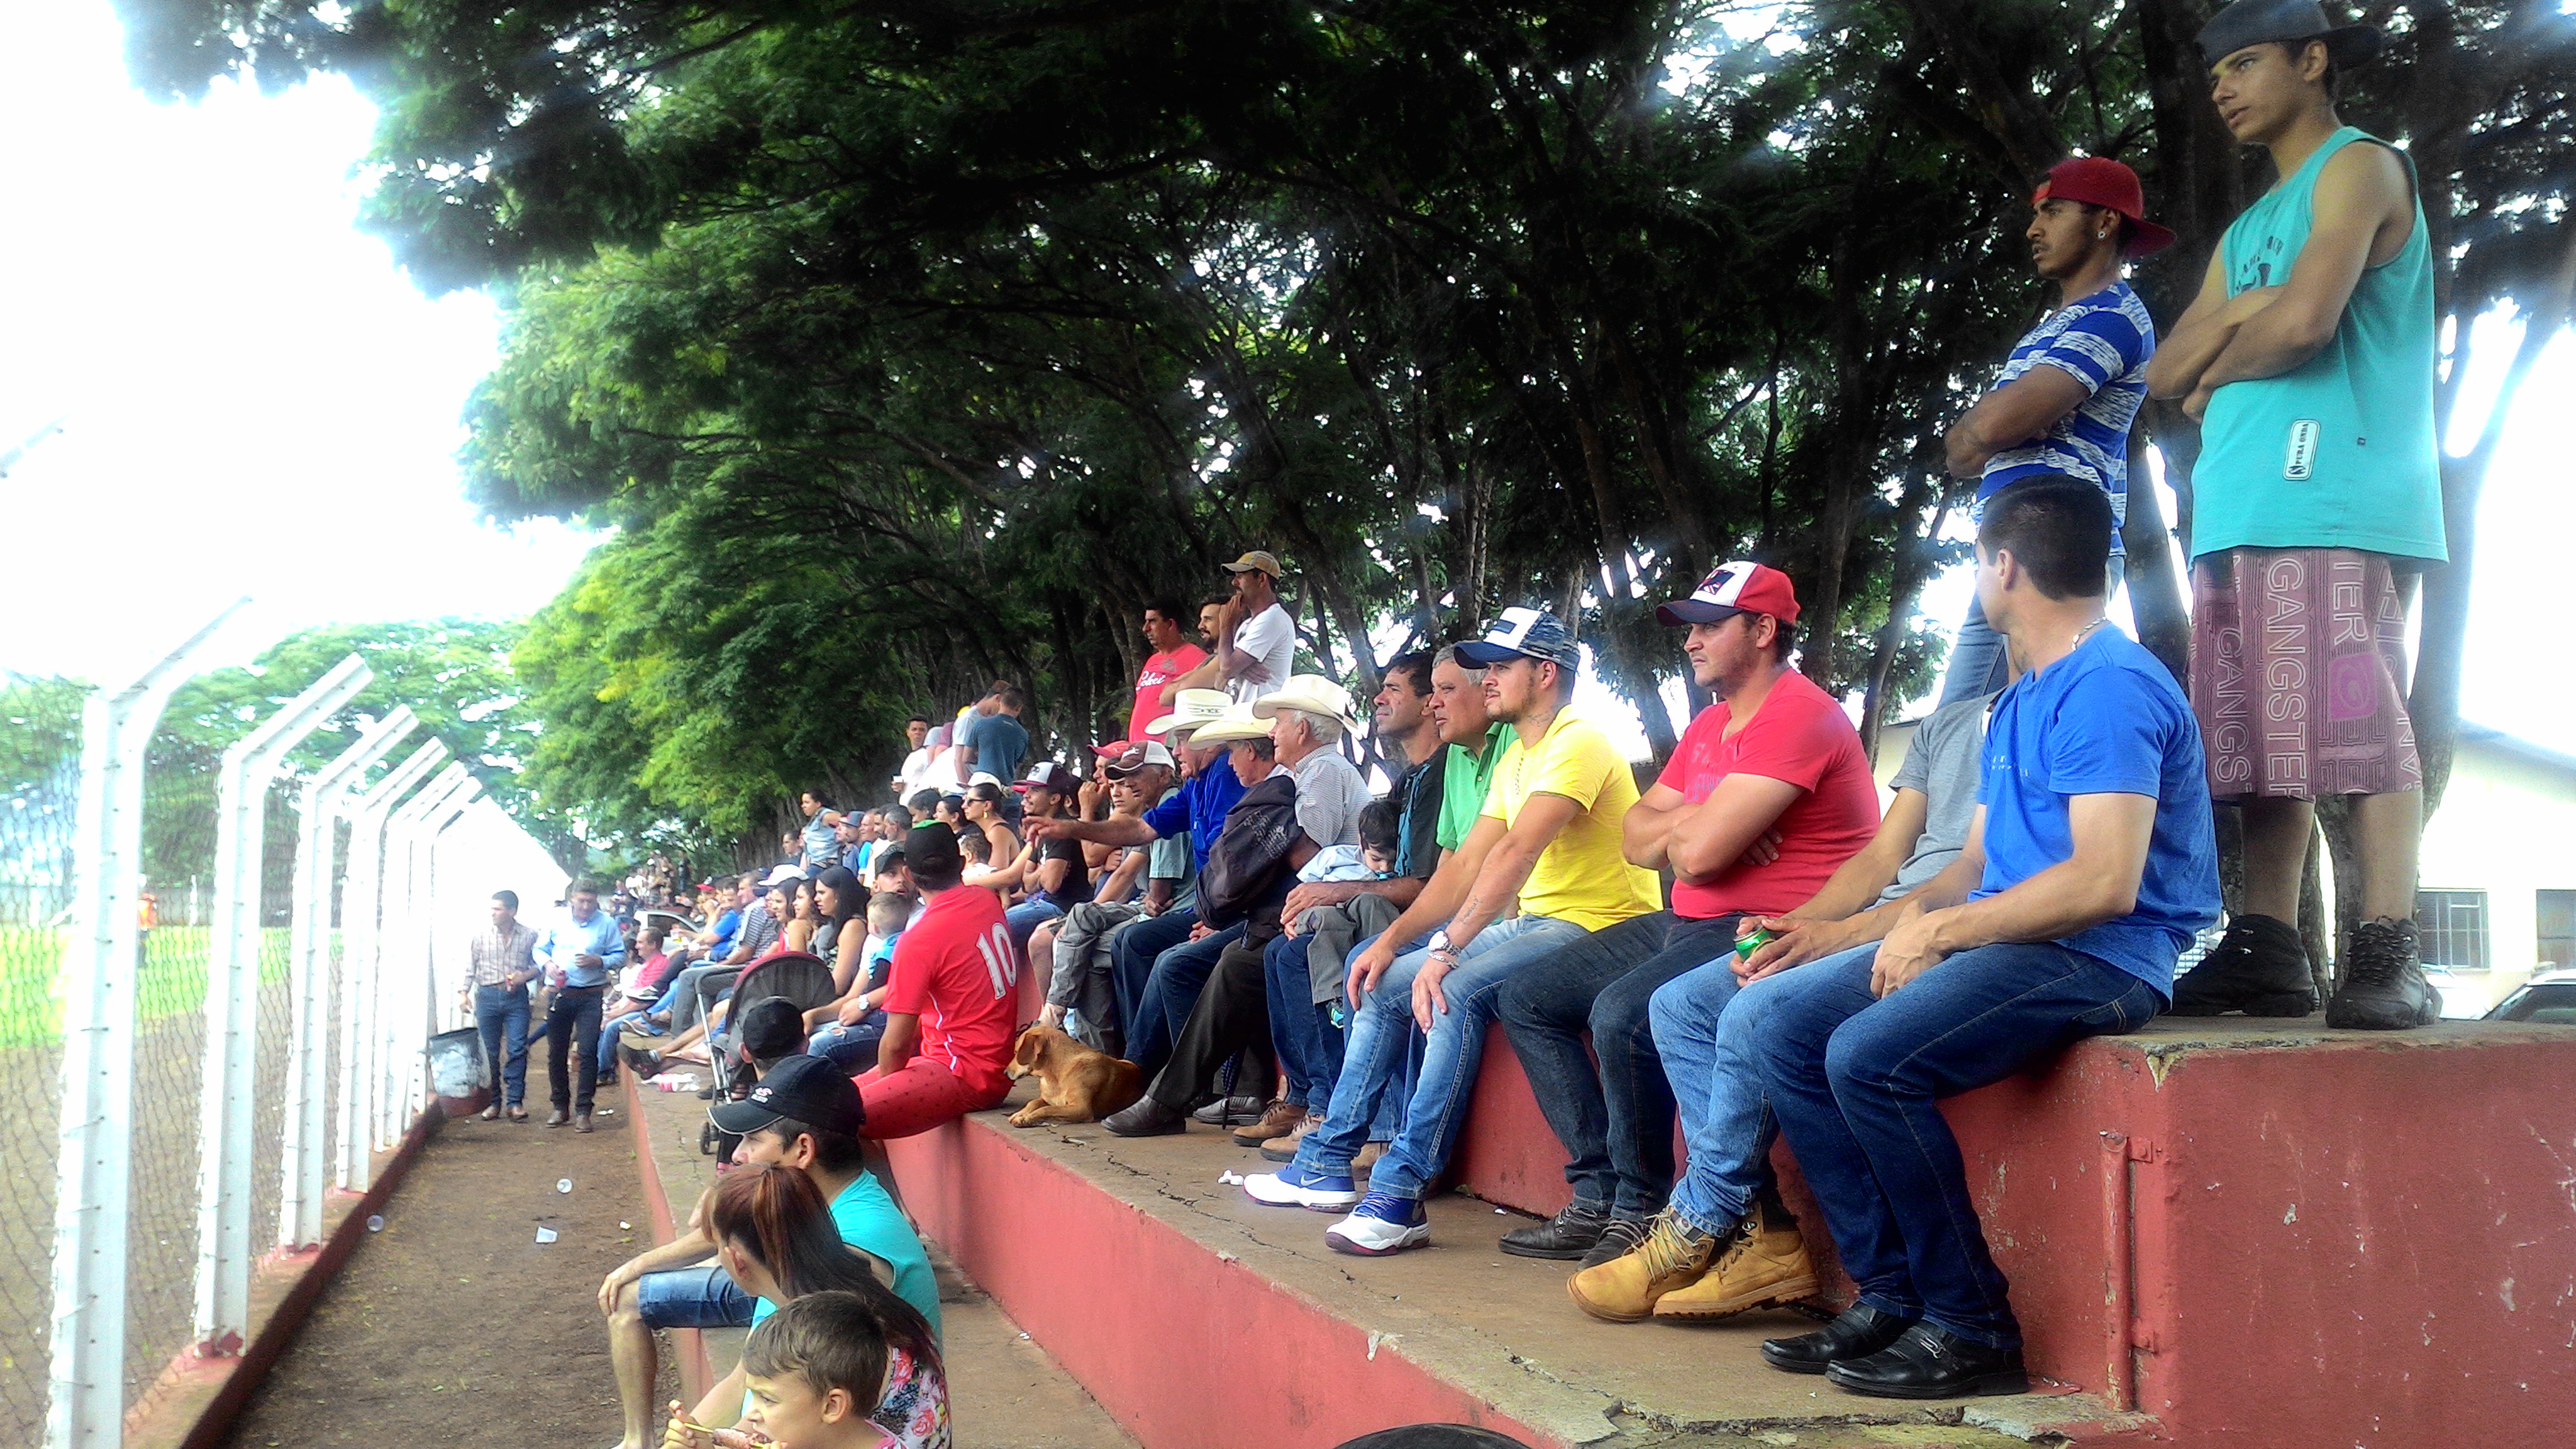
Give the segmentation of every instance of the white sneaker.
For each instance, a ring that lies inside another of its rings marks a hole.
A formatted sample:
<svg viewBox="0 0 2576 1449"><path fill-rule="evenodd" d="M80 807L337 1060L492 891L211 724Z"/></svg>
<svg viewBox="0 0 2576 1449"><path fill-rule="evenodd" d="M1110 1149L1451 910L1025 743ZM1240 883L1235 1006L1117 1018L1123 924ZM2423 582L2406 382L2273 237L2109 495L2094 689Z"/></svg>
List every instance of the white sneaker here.
<svg viewBox="0 0 2576 1449"><path fill-rule="evenodd" d="M1327 1245L1338 1251L1363 1256L1383 1256L1428 1243L1430 1234L1427 1216L1420 1203L1373 1192L1348 1216L1326 1232Z"/></svg>
<svg viewBox="0 0 2576 1449"><path fill-rule="evenodd" d="M1312 1174L1293 1163L1274 1173L1257 1173L1245 1178L1244 1185L1248 1195L1257 1202L1273 1206L1299 1207L1320 1211L1346 1211L1361 1203L1363 1195L1347 1176L1327 1176Z"/></svg>

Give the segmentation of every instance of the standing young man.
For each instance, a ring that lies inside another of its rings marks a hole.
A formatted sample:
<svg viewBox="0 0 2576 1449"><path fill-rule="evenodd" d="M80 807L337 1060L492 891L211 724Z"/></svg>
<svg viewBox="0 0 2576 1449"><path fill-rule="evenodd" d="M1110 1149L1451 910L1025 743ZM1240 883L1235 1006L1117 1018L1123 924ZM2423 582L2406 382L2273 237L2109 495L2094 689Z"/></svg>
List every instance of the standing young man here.
<svg viewBox="0 0 2576 1449"><path fill-rule="evenodd" d="M2034 217L2025 233L2036 272L2057 287L2058 305L2017 342L1995 388L1982 397L1945 435L1948 469L1954 477L1979 479L1978 507L2011 482L2042 475L2076 476L2100 486L2114 509L2113 562L2122 557L2117 524L2125 515L2127 441L2133 420L2147 392L2146 371L2157 341L2147 308L2122 276L2125 261L2155 253L2173 242L2173 232L2144 219L2140 182L2128 166L2105 158L2077 157L2056 164L2033 196ZM1939 704L1995 692L2008 678L2001 638L1974 601L1955 639Z"/></svg>
<svg viewBox="0 0 2576 1449"><path fill-rule="evenodd" d="M623 964L628 950L617 922L599 909L599 888L590 881L577 881L569 895L569 921L546 932L532 949L532 959L549 972L551 989L545 1031L550 1044L548 1078L553 1110L545 1125L556 1128L570 1123L578 1132L590 1132L597 1071L597 1041L602 1019L601 1009L610 973Z"/></svg>
<svg viewBox="0 0 2576 1449"><path fill-rule="evenodd" d="M1511 607L1480 642L1459 646L1459 658L1486 667L1485 691L1490 715L1510 723L1516 738L1496 768L1489 801L1464 846L1447 859L1396 922L1351 960L1346 991L1355 1006L1344 1066L1322 1128L1309 1134L1288 1168L1246 1180L1247 1193L1268 1205L1355 1209L1326 1234L1328 1246L1357 1255L1384 1255L1429 1241L1421 1195L1444 1168L1463 1125L1496 995L1512 975L1581 937L1660 907L1660 881L1622 855L1621 824L1639 797L1627 762L1597 726L1568 714L1580 660L1579 647L1559 620L1541 610ZM1420 1074L1400 1132L1374 1170L1365 1199L1353 1186L1352 1169L1386 1092L1397 1089L1414 1027L1425 1034Z"/></svg>
<svg viewBox="0 0 2576 1449"><path fill-rule="evenodd" d="M2317 796L2348 795L2360 857L2360 920L2327 1013L2328 1026L2396 1030L2433 1022L2440 1001L2422 974L2413 919L2421 822L2421 767L2405 701L2406 576L2447 559L2434 411L2437 353L2431 256L2412 170L2403 154L2336 117L2337 74L2376 56L2380 36L2369 25L2332 26L2314 0L2238 0L2199 33L2220 118L2238 142L2267 149L2280 179L2229 228L2150 383L2203 422L2203 451L2194 471L2192 696L2206 743L2211 794L2239 804L2244 844L2243 906L2220 944L2175 988L2176 1013L2304 1016L2316 1006L2311 973L2294 922Z"/></svg>
<svg viewBox="0 0 2576 1449"><path fill-rule="evenodd" d="M1180 604L1165 597L1148 604L1143 612L1142 630L1151 652L1137 676L1124 739L1139 744L1150 738L1146 727L1166 714L1183 677L1199 667L1208 658L1207 652L1189 641L1185 632Z"/></svg>
<svg viewBox="0 0 2576 1449"><path fill-rule="evenodd" d="M514 891L500 890L491 896L491 927L473 938L469 946L469 1006L496 1078L493 1100L482 1116L493 1121L505 1112L514 1123L526 1121L524 1103L530 1003L527 987L540 975L532 953L539 935L518 920L519 899Z"/></svg>
<svg viewBox="0 0 2576 1449"><path fill-rule="evenodd" d="M1231 594L1218 609L1210 658L1177 681L1185 687L1220 687L1236 702L1246 704L1283 687L1292 673L1295 638L1294 623L1278 600L1277 585L1284 573L1276 555L1264 550L1251 550L1224 567L1231 580Z"/></svg>
<svg viewBox="0 0 2576 1449"><path fill-rule="evenodd" d="M995 689L963 725L956 751L968 771L992 774L997 780L1011 780L1018 775L1031 738L1022 720L1028 701L1020 686L997 680Z"/></svg>
<svg viewBox="0 0 2576 1449"><path fill-rule="evenodd" d="M1566 946L1504 985L1496 1009L1552 1128L1568 1151L1573 1200L1555 1219L1504 1235L1502 1250L1524 1256L1606 1262L1636 1246L1673 1187L1675 1092L1655 1045L1648 1003L1665 982L1730 953L1742 914L1785 911L1805 900L1869 840L1879 821L1876 788L1859 737L1839 703L1788 664L1799 605L1788 576L1765 565L1737 561L1716 568L1689 598L1660 606L1658 621L1687 631L1684 643L1694 680L1714 697L1688 727L1665 771L1623 822L1625 860L1674 875L1671 908L1631 918Z"/></svg>
<svg viewBox="0 0 2576 1449"><path fill-rule="evenodd" d="M1758 1047L1764 1093L1827 1219L1843 1266L1859 1290L1856 1304L1822 1331L1763 1345L1766 1361L1864 1395L1924 1399L2025 1391L2020 1332L1980 1226L1960 1152L1936 1100L2003 1079L2085 1037L2134 1031L2165 1004L2180 951L2218 915L2218 879L2198 729L2179 687L2153 655L2106 623L2104 585L2112 520L2108 502L2088 480L2032 479L1992 499L1979 526L1977 591L2024 673L1998 700L1985 742L1979 813L1963 856L1914 899L1922 906L1881 941L1764 978L1737 994L1724 1016ZM1705 1266L1712 1245L1689 1243L1668 1216L1640 1251L1651 1268Z"/></svg>

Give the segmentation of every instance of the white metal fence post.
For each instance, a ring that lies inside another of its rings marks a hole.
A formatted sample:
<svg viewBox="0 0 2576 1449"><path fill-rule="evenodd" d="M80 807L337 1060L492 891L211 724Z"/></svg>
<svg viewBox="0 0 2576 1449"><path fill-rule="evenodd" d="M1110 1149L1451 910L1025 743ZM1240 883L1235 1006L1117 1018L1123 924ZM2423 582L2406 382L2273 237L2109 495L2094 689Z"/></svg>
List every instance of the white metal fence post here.
<svg viewBox="0 0 2576 1449"><path fill-rule="evenodd" d="M237 1352L247 1332L251 1244L250 1210L257 1055L266 797L289 752L373 678L361 655L351 654L223 753L219 767L213 915L205 1006L206 1033L200 1099L197 1265L193 1330L201 1358Z"/></svg>
<svg viewBox="0 0 2576 1449"><path fill-rule="evenodd" d="M380 925L384 827L396 801L449 754L445 744L432 739L356 801L342 909L343 968L342 982L339 1158L337 1180L341 1188L363 1191L372 1181L371 1128L365 1096L369 1036L374 1026L374 960Z"/></svg>
<svg viewBox="0 0 2576 1449"><path fill-rule="evenodd" d="M386 836L384 918L375 953L375 1029L370 1040L373 1072L368 1092L377 1147L392 1147L409 1124L402 1112L401 1095L407 1084L409 1065L404 1047L405 1025L418 1001L413 969L423 932L414 880L415 844L420 824L473 779L462 761L454 761L393 813Z"/></svg>
<svg viewBox="0 0 2576 1449"><path fill-rule="evenodd" d="M356 741L302 787L291 940L294 1020L286 1082L287 1098L283 1128L278 1246L296 1250L319 1241L330 1157L327 1106L332 987L331 904L337 818L355 781L418 725L408 706L398 706L362 732Z"/></svg>
<svg viewBox="0 0 2576 1449"><path fill-rule="evenodd" d="M133 1031L138 960L138 886L145 759L153 732L173 690L188 676L187 663L247 599L228 607L179 647L120 687L99 689L85 703L82 769L75 841L75 897L61 975L64 1004L64 1050L52 1289L51 1336L46 1441L48 1449L117 1449L122 1437L129 1209Z"/></svg>

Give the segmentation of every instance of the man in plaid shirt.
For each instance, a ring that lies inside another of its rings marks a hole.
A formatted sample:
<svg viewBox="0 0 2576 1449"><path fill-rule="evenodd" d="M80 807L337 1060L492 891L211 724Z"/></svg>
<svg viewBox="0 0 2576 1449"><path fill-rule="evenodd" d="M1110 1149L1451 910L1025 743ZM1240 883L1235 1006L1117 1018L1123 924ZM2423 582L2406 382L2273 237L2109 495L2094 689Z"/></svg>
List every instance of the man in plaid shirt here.
<svg viewBox="0 0 2576 1449"><path fill-rule="evenodd" d="M528 986L539 974L532 954L538 935L517 920L518 898L514 891L500 890L492 896L490 928L476 935L470 944L469 1006L497 1080L494 1099L482 1114L487 1121L499 1118L505 1109L513 1122L523 1122L528 1028L531 1010Z"/></svg>

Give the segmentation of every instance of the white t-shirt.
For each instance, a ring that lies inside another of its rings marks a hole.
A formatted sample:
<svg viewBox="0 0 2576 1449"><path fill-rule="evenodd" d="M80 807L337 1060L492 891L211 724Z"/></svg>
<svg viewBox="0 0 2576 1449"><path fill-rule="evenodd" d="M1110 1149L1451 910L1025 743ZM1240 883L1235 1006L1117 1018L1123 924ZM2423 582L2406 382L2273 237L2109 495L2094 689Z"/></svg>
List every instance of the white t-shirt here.
<svg viewBox="0 0 2576 1449"><path fill-rule="evenodd" d="M902 783L901 799L906 800L929 784L932 751L926 746L914 750L907 756L900 772Z"/></svg>
<svg viewBox="0 0 2576 1449"><path fill-rule="evenodd" d="M1285 609L1276 603L1238 626L1233 647L1258 659L1267 670L1265 677L1240 676L1230 681L1229 692L1237 702L1249 702L1283 687L1293 671L1295 636L1293 624Z"/></svg>

